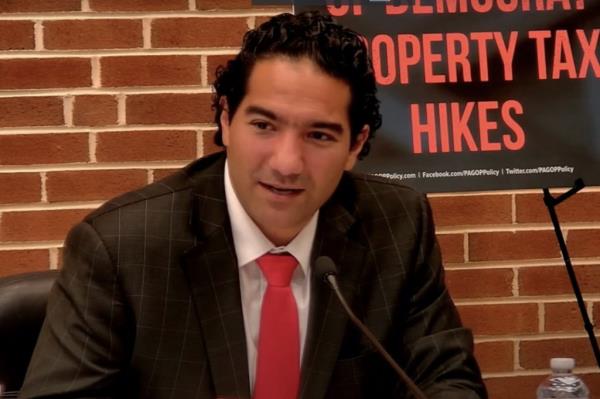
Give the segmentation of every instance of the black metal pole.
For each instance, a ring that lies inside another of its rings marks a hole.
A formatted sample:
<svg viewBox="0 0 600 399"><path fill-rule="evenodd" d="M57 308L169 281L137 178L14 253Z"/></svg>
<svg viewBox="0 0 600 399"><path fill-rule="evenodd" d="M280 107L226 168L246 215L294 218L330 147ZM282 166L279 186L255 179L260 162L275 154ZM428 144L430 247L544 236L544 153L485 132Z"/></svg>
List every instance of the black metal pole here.
<svg viewBox="0 0 600 399"><path fill-rule="evenodd" d="M548 188L543 188L544 196L544 202L548 209L554 228L560 248L574 293L576 297L577 303L584 322L584 327L587 332L598 367L600 367L600 349L594 333L594 327L589 318L575 272L572 265L565 240L562 232L555 208L559 204L573 195L585 187L582 179L577 179L573 188L555 198L550 193Z"/></svg>

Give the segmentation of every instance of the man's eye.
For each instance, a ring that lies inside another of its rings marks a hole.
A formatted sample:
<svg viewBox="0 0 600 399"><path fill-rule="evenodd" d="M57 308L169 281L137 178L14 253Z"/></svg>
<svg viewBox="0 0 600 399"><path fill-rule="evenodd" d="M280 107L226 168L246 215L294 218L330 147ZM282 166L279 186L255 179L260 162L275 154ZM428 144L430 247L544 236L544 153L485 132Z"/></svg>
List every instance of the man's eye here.
<svg viewBox="0 0 600 399"><path fill-rule="evenodd" d="M322 142L329 141L333 141L334 139L334 137L329 134L322 132L311 132L309 135L310 138L315 140L318 141L324 141Z"/></svg>
<svg viewBox="0 0 600 399"><path fill-rule="evenodd" d="M268 122L262 121L254 121L250 124L260 130L266 130L271 128L271 126Z"/></svg>

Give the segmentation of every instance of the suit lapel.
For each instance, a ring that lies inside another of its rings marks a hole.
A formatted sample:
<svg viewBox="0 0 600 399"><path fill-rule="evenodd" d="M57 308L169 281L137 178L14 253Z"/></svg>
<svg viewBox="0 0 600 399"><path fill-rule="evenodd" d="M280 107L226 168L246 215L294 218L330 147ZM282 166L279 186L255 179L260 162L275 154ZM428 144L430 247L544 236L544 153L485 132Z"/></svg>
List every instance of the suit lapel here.
<svg viewBox="0 0 600 399"><path fill-rule="evenodd" d="M190 221L197 235L196 245L184 255L182 266L188 280L204 339L212 381L217 397L250 398L246 342L239 284L239 273L226 205L223 181L224 156L193 177L197 181L192 215ZM313 273L312 278L310 315L303 361L300 391L299 397L303 399L319 399L325 395L334 368L349 319L329 287ZM311 260L312 265L318 256L330 256L338 267L338 280L342 293L351 305L357 293L367 249L357 238L361 234L353 229L355 220L352 215L355 191L351 187L352 181L345 176L333 196L321 209Z"/></svg>
<svg viewBox="0 0 600 399"><path fill-rule="evenodd" d="M190 221L196 233L197 241L195 246L185 254L182 265L188 280L197 316L199 320L204 339L212 381L217 397L240 398L250 398L249 387L246 342L240 292L238 266L226 206L223 180L224 156L215 163L193 177L197 182L195 190L192 216Z"/></svg>
<svg viewBox="0 0 600 399"><path fill-rule="evenodd" d="M313 273L312 278L310 315L302 367L302 373L299 397L303 399L319 399L325 395L341 346L349 319L332 290L320 277ZM358 233L353 230L355 220L349 210L354 202L354 191L347 186L352 183L348 180L344 180L332 198L321 210L311 260L312 266L318 256L330 256L337 266L339 287L348 302L351 306L358 290L365 257L367 253L364 243L357 241Z"/></svg>

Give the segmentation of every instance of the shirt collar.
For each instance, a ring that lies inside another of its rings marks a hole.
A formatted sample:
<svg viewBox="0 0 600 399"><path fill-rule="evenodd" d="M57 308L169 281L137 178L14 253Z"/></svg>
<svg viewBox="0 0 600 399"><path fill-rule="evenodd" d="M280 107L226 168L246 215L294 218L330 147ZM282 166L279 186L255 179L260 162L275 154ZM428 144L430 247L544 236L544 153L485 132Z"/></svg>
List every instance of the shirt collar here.
<svg viewBox="0 0 600 399"><path fill-rule="evenodd" d="M285 246L277 247L267 238L246 212L241 203L231 183L227 159L225 165L224 178L226 202L230 220L237 259L239 268L246 266L267 252L287 252L294 256L299 263L306 277L310 261L310 256L315 235L319 211L317 210L308 222L294 239Z"/></svg>

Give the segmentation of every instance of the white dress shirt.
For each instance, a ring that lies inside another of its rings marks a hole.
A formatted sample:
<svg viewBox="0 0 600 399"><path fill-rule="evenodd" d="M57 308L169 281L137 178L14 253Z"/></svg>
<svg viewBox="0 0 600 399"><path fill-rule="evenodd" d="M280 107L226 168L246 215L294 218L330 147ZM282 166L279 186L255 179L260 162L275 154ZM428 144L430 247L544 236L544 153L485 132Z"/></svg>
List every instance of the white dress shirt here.
<svg viewBox="0 0 600 399"><path fill-rule="evenodd" d="M225 171L225 190L227 207L230 219L236 255L239 267L240 288L246 338L250 389L253 393L255 377L262 300L266 289L267 283L255 260L267 252L277 253L287 252L294 256L299 264L292 277L291 286L298 308L300 336L300 359L302 360L306 335L310 298L310 256L317 226L318 210L312 217L308 223L288 245L279 247L275 246L262 232L246 212L239 200L232 186L226 160Z"/></svg>

